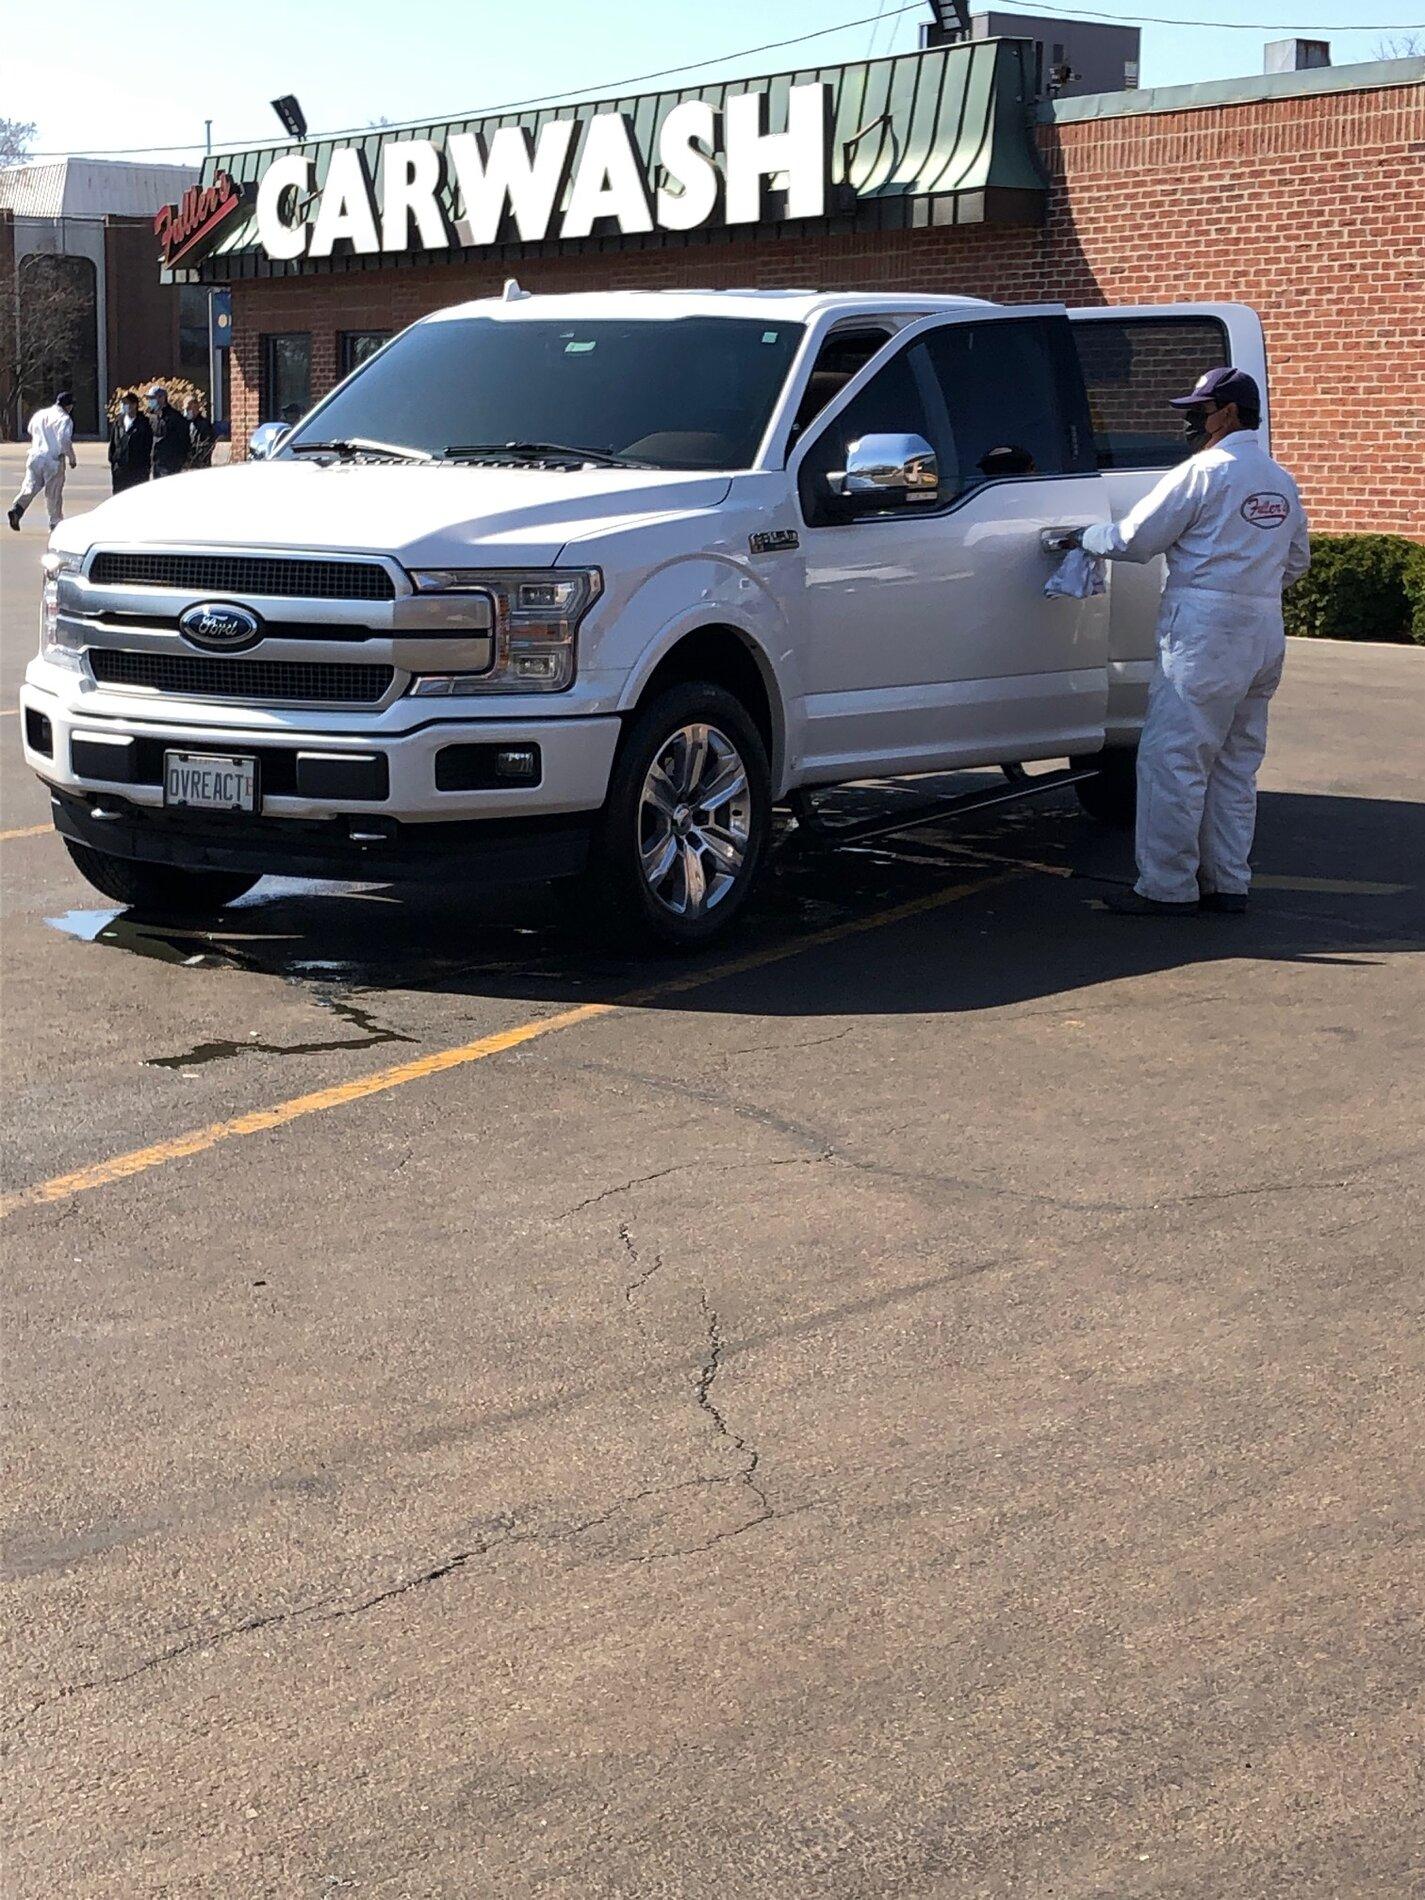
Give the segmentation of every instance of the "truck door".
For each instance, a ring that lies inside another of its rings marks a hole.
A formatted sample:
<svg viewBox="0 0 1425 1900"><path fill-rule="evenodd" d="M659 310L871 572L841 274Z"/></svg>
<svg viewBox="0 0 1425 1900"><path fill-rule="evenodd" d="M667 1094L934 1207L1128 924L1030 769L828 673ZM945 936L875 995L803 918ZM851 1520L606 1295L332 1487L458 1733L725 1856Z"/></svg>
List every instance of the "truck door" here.
<svg viewBox="0 0 1425 1900"><path fill-rule="evenodd" d="M1258 316L1245 305L1205 303L1075 309L1068 312L1088 395L1097 465L1103 476L1115 521L1186 455L1181 413L1169 407L1170 398L1190 391L1203 371L1231 363L1254 376L1263 394L1262 441L1269 446L1269 420L1264 337ZM1110 590L1108 739L1130 741L1141 723L1154 656L1157 607L1164 577L1161 559L1144 565L1122 562L1112 565Z"/></svg>
<svg viewBox="0 0 1425 1900"><path fill-rule="evenodd" d="M913 322L866 366L809 429L789 460L804 525L805 601L799 777L804 783L1092 751L1102 743L1107 695L1107 601L1045 600L1042 588L1058 558L1041 547L1043 530L1107 519L1108 501L1096 469L1086 404L1065 313L1055 307L975 310ZM852 446L879 436L920 437L937 458L938 484L929 490L853 496L839 492Z"/></svg>

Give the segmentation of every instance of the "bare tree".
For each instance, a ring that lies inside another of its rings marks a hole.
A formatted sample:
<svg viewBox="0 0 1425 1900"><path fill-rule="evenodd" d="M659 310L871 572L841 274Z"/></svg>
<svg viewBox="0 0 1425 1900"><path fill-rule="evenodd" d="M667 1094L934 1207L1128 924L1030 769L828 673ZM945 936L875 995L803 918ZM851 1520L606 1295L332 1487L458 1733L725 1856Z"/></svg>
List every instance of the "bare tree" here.
<svg viewBox="0 0 1425 1900"><path fill-rule="evenodd" d="M33 254L21 260L19 271L0 284L0 337L12 346L0 351L0 414L7 430L23 431L23 404L37 404L51 398L55 388L72 379L73 369L84 347L93 316L67 267L71 260L47 254Z"/></svg>
<svg viewBox="0 0 1425 1900"><path fill-rule="evenodd" d="M1402 34L1385 36L1377 40L1373 49L1373 57L1378 60L1402 59L1425 56L1425 34L1415 33Z"/></svg>
<svg viewBox="0 0 1425 1900"><path fill-rule="evenodd" d="M0 118L0 166L12 165L20 162L26 157L37 130L35 123Z"/></svg>

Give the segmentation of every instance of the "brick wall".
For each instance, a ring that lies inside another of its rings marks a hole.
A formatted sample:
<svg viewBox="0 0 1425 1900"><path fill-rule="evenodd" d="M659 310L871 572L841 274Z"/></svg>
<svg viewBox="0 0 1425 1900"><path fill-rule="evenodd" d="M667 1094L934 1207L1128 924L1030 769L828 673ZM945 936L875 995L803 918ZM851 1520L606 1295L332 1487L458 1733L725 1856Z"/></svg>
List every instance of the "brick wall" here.
<svg viewBox="0 0 1425 1900"><path fill-rule="evenodd" d="M1275 452L1296 473L1316 528L1425 534L1425 87L1416 86L1276 99L1194 110L1040 125L1038 138L1051 189L1044 225L778 239L535 259L358 272L234 285L233 423L239 440L258 418L260 337L268 331L311 331L315 396L334 381L341 330L398 328L436 307L496 290L512 268L534 290L740 285L898 289L979 295L1005 302L1141 303L1221 299L1247 302L1263 314L1268 340Z"/></svg>

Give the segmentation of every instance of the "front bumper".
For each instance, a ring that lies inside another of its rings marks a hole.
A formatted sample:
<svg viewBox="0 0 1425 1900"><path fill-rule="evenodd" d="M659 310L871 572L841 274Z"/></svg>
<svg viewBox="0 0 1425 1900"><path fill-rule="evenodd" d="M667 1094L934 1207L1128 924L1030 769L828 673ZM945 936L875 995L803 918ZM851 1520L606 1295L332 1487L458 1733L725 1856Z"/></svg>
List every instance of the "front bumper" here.
<svg viewBox="0 0 1425 1900"><path fill-rule="evenodd" d="M377 721L352 719L346 729L332 716L263 713L249 720L234 706L215 719L213 707L115 708L116 694L77 693L36 662L20 695L25 759L55 794L56 823L66 835L115 855L197 866L341 877L398 875L481 854L482 839L504 861L545 834L582 838L605 797L621 723L616 717L453 718L409 701L410 725L394 731L394 708ZM260 811L256 814L204 814L164 810L161 761L165 750L257 756ZM471 785L481 761L506 748L537 748L538 781ZM366 783L362 795L303 795L315 777L340 781L347 765ZM561 874L533 869L533 877ZM455 779L462 789L441 789Z"/></svg>

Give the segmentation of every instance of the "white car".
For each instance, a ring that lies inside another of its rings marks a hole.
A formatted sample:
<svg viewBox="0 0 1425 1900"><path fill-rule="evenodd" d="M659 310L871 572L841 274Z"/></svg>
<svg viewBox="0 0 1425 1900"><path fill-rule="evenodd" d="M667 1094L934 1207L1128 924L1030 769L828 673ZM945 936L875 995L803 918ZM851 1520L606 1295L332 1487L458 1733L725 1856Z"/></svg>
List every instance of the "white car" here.
<svg viewBox="0 0 1425 1900"><path fill-rule="evenodd" d="M1236 362L1267 388L1260 323L1245 306L1208 305L1082 310L876 293L700 292L530 296L509 285L505 297L442 310L398 336L277 440L271 458L134 488L56 530L46 559L42 643L22 691L26 756L52 790L55 821L85 877L112 899L166 913L216 910L268 872L345 879L428 875L476 881L578 877L619 914L677 945L704 942L731 921L754 886L775 804L842 781L1069 758L1084 803L1101 817L1131 814L1133 755L1152 665L1157 568L1116 567L1104 597L1045 598L1064 531L1119 514L1184 452L1168 402L1216 362Z"/></svg>

